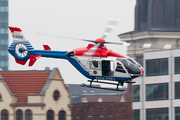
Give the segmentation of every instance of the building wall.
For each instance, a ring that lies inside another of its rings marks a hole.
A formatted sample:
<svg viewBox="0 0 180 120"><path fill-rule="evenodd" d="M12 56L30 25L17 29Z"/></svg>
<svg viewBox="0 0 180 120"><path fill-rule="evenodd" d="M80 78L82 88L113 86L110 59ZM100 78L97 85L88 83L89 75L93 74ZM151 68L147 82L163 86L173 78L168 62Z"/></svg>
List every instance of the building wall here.
<svg viewBox="0 0 180 120"><path fill-rule="evenodd" d="M0 101L0 112L1 114L2 110L7 110L9 112L9 116L10 120L13 120L13 115L12 117L13 111L12 107L10 107L10 105L12 102L12 96L11 95L5 86L2 79L1 81L0 79L0 92L2 99ZM0 119L1 120L1 116Z"/></svg>
<svg viewBox="0 0 180 120"><path fill-rule="evenodd" d="M146 118L146 111L147 109L156 108L168 108L168 114L169 120L175 120L175 107L180 107L180 99L175 99L175 82L179 81L180 83L180 74L174 74L174 68L175 64L174 61L174 57L180 57L180 49L174 49L170 50L167 50L147 52L144 53L144 67L146 70L146 60L155 59L168 58L168 69L169 67L168 75L149 76L146 76L146 72L145 70L144 76L136 79L136 83L132 85L140 85L140 101L138 102L133 102L133 109L136 110L140 109L140 120L145 120ZM168 99L166 100L155 100L147 101L146 98L146 85L153 84L160 84L164 83L168 83Z"/></svg>
<svg viewBox="0 0 180 120"><path fill-rule="evenodd" d="M154 30L148 30L150 31L136 32L131 32L118 35L122 41L130 43L141 44L151 44L155 45L164 46L165 44L169 44L173 45L172 48L176 48L180 47L180 32L176 31L172 31ZM135 59L137 54L142 54L146 51L154 50L163 49L163 47L159 48L153 47L155 48L145 48L138 46L129 46L127 50L127 55Z"/></svg>

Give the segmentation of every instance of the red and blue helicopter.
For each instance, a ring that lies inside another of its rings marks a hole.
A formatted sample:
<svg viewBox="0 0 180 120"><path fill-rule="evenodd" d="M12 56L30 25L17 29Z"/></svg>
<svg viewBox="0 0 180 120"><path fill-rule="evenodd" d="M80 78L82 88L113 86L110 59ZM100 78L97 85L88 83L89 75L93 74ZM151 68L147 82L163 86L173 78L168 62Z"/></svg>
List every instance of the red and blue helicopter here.
<svg viewBox="0 0 180 120"><path fill-rule="evenodd" d="M143 68L140 64L130 57L122 55L111 50L107 49L106 44L131 45L133 45L138 46L135 44L127 43L123 43L107 42L103 39L108 35L104 33L104 36L95 40L96 41L92 40L80 39L82 40L90 42L87 47L77 48L71 51L54 51L47 45L43 45L44 49L45 50L35 50L31 44L24 36L21 29L16 27L12 27L8 26L12 34L13 40L14 38L13 43L9 46L8 50L11 55L15 58L16 63L23 65L29 60L29 66L33 66L37 59L41 57L54 58L65 59L69 61L81 74L90 79L90 80L87 81L90 82L90 85L83 84L80 86L84 87L88 87L104 89L121 91L124 89L119 89L118 87L119 85L123 86L125 82L126 83L133 83L135 82L131 82L131 80L142 75L144 73L144 69ZM116 89L106 88L104 88L92 86L92 82L93 82L116 85ZM141 47L149 47L152 45L146 44L142 45L141 43ZM110 82L114 81L118 83ZM108 29L110 28L109 26Z"/></svg>

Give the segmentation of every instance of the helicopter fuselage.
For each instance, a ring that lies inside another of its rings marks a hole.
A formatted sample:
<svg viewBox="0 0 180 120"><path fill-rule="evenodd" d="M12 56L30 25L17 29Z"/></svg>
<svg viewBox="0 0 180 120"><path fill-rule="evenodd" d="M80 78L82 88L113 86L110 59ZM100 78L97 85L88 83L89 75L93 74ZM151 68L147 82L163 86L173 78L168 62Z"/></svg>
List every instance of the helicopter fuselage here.
<svg viewBox="0 0 180 120"><path fill-rule="evenodd" d="M32 55L34 56L41 55L41 57L45 57L56 58L65 59L69 61L81 74L90 79L102 80L106 80L123 82L131 80L143 74L143 69L141 65L131 58L126 56L124 56L112 51L113 50L108 50L105 45L102 47L98 48L99 51L96 50L96 51L93 55L89 56L84 55L84 53L88 51L88 47L79 48L68 52L69 51L61 51L41 50L33 50L31 54ZM105 49L102 53L102 50L101 49ZM89 46L93 44L88 45Z"/></svg>

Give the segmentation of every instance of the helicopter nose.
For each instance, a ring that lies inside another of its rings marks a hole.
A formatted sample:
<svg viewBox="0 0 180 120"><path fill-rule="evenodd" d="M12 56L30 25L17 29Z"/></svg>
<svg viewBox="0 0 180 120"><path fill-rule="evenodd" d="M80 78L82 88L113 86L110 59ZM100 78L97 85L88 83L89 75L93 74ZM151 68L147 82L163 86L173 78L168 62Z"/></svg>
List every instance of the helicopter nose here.
<svg viewBox="0 0 180 120"><path fill-rule="evenodd" d="M141 74L145 73L144 72L144 69L142 67L141 69Z"/></svg>

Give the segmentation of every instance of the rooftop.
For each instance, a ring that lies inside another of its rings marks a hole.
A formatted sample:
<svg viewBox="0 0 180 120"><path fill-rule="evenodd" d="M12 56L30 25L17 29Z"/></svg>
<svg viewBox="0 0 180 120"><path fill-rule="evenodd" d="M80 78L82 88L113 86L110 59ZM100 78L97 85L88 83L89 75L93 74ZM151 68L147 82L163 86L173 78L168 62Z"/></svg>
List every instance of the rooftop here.
<svg viewBox="0 0 180 120"><path fill-rule="evenodd" d="M47 79L49 76L51 72L52 71L0 71L1 76L4 78L5 82L9 88L12 93L15 94L16 94L17 99L17 103L27 103L27 94L36 93L40 93L42 89L46 83Z"/></svg>
<svg viewBox="0 0 180 120"><path fill-rule="evenodd" d="M68 89L71 95L121 95L123 93L125 92L123 92L110 90L96 89L94 88L80 87L80 84L66 84L66 86ZM92 85L95 86L100 87L100 85ZM125 91L126 93L126 90Z"/></svg>

